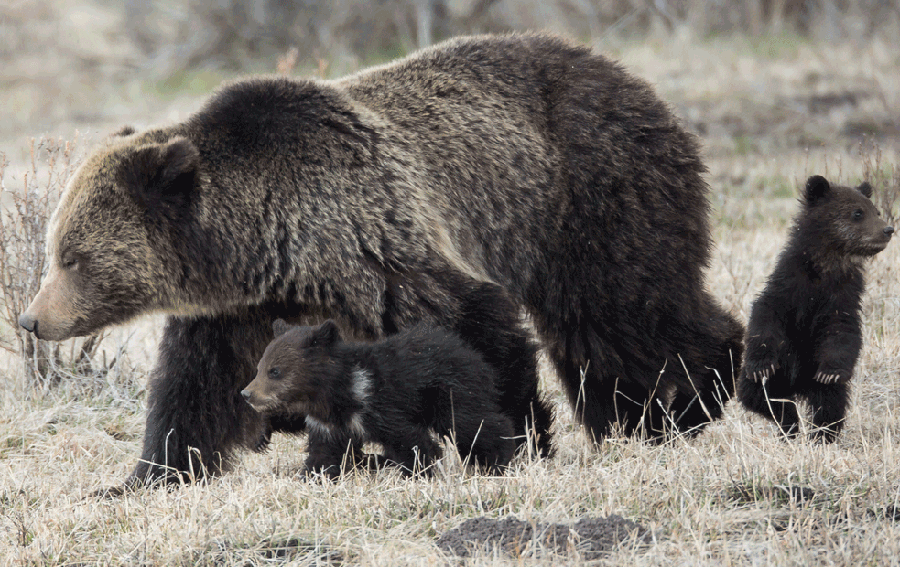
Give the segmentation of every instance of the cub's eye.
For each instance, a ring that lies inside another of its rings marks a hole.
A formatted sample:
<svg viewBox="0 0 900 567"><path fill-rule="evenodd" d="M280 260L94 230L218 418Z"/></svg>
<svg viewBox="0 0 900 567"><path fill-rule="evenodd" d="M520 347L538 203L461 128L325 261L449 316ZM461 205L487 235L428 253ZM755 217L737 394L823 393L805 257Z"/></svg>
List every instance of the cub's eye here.
<svg viewBox="0 0 900 567"><path fill-rule="evenodd" d="M70 257L62 260L62 267L67 270L74 269L78 266L78 261L75 257Z"/></svg>
<svg viewBox="0 0 900 567"><path fill-rule="evenodd" d="M277 380L281 378L281 374L279 368L275 367L269 369L268 374L269 379L273 380Z"/></svg>
<svg viewBox="0 0 900 567"><path fill-rule="evenodd" d="M863 217L863 212L860 208L853 212L852 219L857 221L862 219Z"/></svg>

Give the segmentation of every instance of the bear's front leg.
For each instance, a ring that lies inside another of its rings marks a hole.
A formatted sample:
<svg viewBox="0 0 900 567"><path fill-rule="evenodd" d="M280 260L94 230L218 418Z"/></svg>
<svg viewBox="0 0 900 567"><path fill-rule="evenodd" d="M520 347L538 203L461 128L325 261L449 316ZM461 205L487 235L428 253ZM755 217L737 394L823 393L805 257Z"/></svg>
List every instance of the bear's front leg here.
<svg viewBox="0 0 900 567"><path fill-rule="evenodd" d="M822 384L843 384L849 382L862 346L862 332L859 318L855 311L836 310L818 324L817 334L819 339L815 348L815 360L818 364L817 372L813 375L813 380Z"/></svg>
<svg viewBox="0 0 900 567"><path fill-rule="evenodd" d="M742 366L741 376L745 380L763 384L770 380L781 368L777 352L773 349L769 347L767 343L771 344L775 339L764 340L757 337L756 341L750 342ZM754 346L754 342L759 344Z"/></svg>
<svg viewBox="0 0 900 567"><path fill-rule="evenodd" d="M263 307L253 307L229 316L170 317L166 324L156 367L152 374L149 388L148 411L142 456L126 483L128 487L157 482L187 482L227 470L234 451L240 447L258 449L267 432L266 420L242 399L239 392L253 377L257 362L272 337L271 317Z"/></svg>
<svg viewBox="0 0 900 567"><path fill-rule="evenodd" d="M746 360L745 366L740 376L738 387L738 396L743 406L747 409L771 420L778 424L783 434L789 438L795 438L799 431L799 414L795 400L796 394L787 373L788 369L777 365L773 373L769 374L767 380L755 380L751 378L755 369L760 369L760 365L751 365L748 369ZM767 361L767 365L773 364Z"/></svg>
<svg viewBox="0 0 900 567"><path fill-rule="evenodd" d="M353 438L345 431L339 428L316 425L309 428L307 449L308 455L301 473L307 476L322 474L331 479L335 479L361 465L368 463L370 456L363 453L363 443L361 439Z"/></svg>

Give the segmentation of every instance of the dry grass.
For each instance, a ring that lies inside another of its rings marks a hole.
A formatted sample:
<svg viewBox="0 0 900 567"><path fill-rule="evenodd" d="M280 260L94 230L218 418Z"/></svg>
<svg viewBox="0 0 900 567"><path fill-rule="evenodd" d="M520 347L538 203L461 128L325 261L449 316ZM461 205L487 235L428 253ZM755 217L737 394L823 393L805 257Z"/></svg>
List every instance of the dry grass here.
<svg viewBox="0 0 900 567"><path fill-rule="evenodd" d="M466 475L451 457L432 480L407 480L386 472L375 476L354 475L335 483L302 482L291 474L303 461L304 440L278 436L266 455L246 454L234 472L205 484L168 491L148 491L110 501L87 498L92 490L122 481L139 454L144 415L142 386L152 355L158 320L120 330L105 343L113 350L137 328L118 369L89 398L76 382L27 398L11 367L0 397L0 563L14 565L176 565L441 564L453 561L437 549L434 538L470 517L513 515L523 520L569 523L581 517L619 514L652 530L652 543L636 547L625 544L598 563L613 565L900 565L900 355L900 284L896 274L900 251L896 242L870 264L864 315L864 351L859 364L848 423L837 445L781 442L770 425L731 404L725 418L696 440L657 447L615 438L594 450L574 424L553 377L545 372L544 380L559 409L556 458L540 462L518 461L510 474L497 478ZM787 222L796 209L795 191L808 174L821 173L846 182L857 182L875 158L870 151L861 156L852 124L869 123L881 150L881 170L897 164L894 132L900 99L897 52L888 44L788 45L785 51L765 51L748 41L682 42L676 39L615 47L616 54L638 73L652 80L692 127L703 134L713 190L716 248L709 280L713 293L745 320L752 300L762 287L784 239ZM537 545L524 547L518 559L483 549L465 564L481 565L585 563L576 554L561 558Z"/></svg>

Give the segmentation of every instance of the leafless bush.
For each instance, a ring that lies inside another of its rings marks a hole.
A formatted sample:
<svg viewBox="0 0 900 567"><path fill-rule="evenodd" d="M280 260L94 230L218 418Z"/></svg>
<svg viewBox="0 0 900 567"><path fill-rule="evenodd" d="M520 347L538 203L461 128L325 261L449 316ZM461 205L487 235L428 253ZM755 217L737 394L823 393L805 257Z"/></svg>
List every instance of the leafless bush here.
<svg viewBox="0 0 900 567"><path fill-rule="evenodd" d="M0 290L3 308L0 318L9 328L0 337L0 347L19 355L24 363L26 375L33 383L46 389L59 382L62 373L84 373L92 369L91 361L101 342L102 334L82 340L65 343L51 343L39 340L18 326L17 319L37 293L47 266L45 247L45 237L50 216L58 201L62 190L77 165L75 157L75 143L61 140L42 139L31 143L30 160L17 187L7 187L6 176L9 165L5 155L0 152L0 188L3 192L2 210L0 210Z"/></svg>
<svg viewBox="0 0 900 567"><path fill-rule="evenodd" d="M897 162L889 163L885 161L881 147L875 142L863 140L860 144L860 154L862 159L863 173L863 178L873 186L873 199L887 222L894 226L898 216L897 205L900 198L900 167ZM896 157L900 161L900 154Z"/></svg>
<svg viewBox="0 0 900 567"><path fill-rule="evenodd" d="M450 0L336 0L328 3L311 0L190 0L176 10L137 0L129 0L125 5L126 32L146 56L171 71L205 65L243 67L250 61L272 58L295 46L304 62L315 66L315 51L333 57L341 55L361 60L394 56L453 35L531 29L548 29L595 41L612 36L640 37L649 34L688 30L697 37L735 33L757 36L784 33L834 40L845 38L864 39L878 32L890 36L900 28L900 0L752 0L741 2L694 0Z"/></svg>

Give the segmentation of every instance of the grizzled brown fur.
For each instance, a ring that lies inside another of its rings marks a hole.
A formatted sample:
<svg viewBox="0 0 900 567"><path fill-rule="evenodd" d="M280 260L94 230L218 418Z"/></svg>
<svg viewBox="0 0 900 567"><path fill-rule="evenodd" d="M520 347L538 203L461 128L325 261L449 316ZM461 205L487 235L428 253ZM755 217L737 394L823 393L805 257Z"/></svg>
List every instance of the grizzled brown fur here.
<svg viewBox="0 0 900 567"><path fill-rule="evenodd" d="M893 228L884 221L871 201L872 187L866 182L858 188L833 186L821 175L808 178L800 210L796 217L787 243L765 288L753 305L747 331L745 361L739 384L739 397L745 407L778 423L784 433L792 437L798 433L799 419L796 402L804 399L810 405L814 438L834 442L843 427L850 391L850 380L862 346L861 301L864 290L863 261L883 250L891 239Z"/></svg>
<svg viewBox="0 0 900 567"><path fill-rule="evenodd" d="M732 371L740 357L742 328L704 290L704 271L710 256L707 189L696 143L647 84L590 50L549 35L461 37L398 61L334 81L258 78L227 84L185 122L120 138L88 159L67 189L50 231L51 274L20 322L43 339L63 339L153 311L170 313L152 381L143 456L131 479L159 478L177 470L221 469L236 448L263 446L272 430L302 430L304 416L288 415L263 421L239 399L271 335L271 320L333 319L358 338L379 338L422 321L453 329L498 369L501 402L520 437L533 425L541 452L549 450L550 409L538 396L534 346L519 319L522 307L530 314L578 416L598 441L619 421L627 432L700 431L733 392Z"/></svg>

